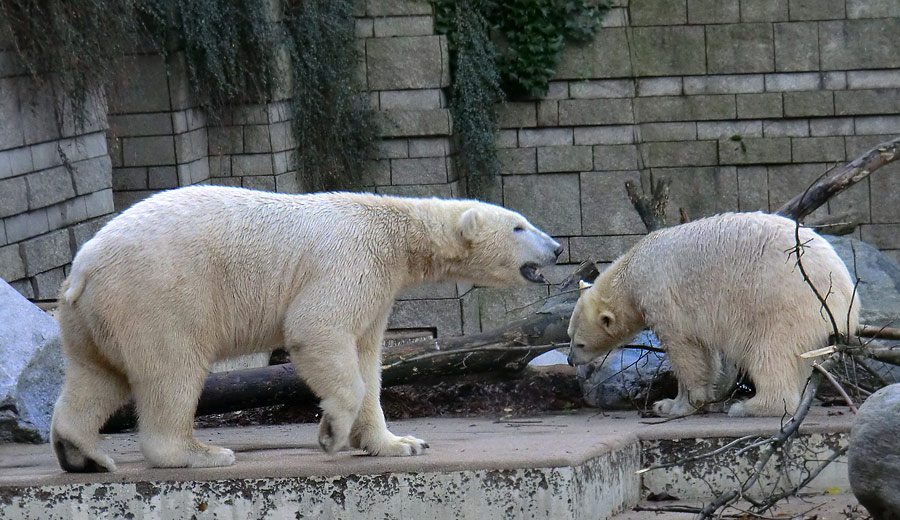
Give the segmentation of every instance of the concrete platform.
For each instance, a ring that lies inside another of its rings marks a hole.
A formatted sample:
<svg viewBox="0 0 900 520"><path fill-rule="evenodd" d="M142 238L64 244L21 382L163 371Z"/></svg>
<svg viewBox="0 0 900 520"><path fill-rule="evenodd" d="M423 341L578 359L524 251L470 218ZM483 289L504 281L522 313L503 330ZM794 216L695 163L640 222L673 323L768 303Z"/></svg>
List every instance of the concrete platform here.
<svg viewBox="0 0 900 520"><path fill-rule="evenodd" d="M732 418L715 413L665 422L639 418L636 414L585 412L497 421L483 418L455 419L420 419L391 423L395 434L410 434L426 439L432 447L422 457L376 458L351 450L329 457L317 449L315 424L198 430L198 438L236 450L237 464L227 468L180 470L146 468L133 434L109 435L101 441L120 466L113 474L70 474L60 471L49 445L0 445L0 518L87 518L128 516L132 518L559 518L605 519L631 508L647 493L665 490L685 500L708 495L716 487L729 485L728 475L736 478L750 463L739 458L730 460L709 459L704 463L634 475L645 464L676 459L736 437L753 434L768 435L778 430L781 419ZM802 449L816 454L846 442L851 416L846 410L838 416L834 408L814 410L804 425ZM845 464L837 463L834 470L821 475L815 484L820 488L847 489ZM717 473L724 464L728 474Z"/></svg>

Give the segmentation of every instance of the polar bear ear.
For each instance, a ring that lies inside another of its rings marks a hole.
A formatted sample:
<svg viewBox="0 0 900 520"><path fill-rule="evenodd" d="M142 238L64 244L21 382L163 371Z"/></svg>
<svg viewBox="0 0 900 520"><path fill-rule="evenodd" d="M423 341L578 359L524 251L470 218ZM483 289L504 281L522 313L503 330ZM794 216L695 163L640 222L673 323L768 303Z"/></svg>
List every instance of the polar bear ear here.
<svg viewBox="0 0 900 520"><path fill-rule="evenodd" d="M459 231L462 237L467 241L472 241L476 236L480 227L482 226L483 217L477 208L470 208L463 212L459 220Z"/></svg>
<svg viewBox="0 0 900 520"><path fill-rule="evenodd" d="M612 311L604 310L598 314L597 320L602 327L608 331L614 326L616 319L615 315Z"/></svg>
<svg viewBox="0 0 900 520"><path fill-rule="evenodd" d="M579 280L579 289L582 290L589 288L593 286L594 285L590 283L583 280Z"/></svg>

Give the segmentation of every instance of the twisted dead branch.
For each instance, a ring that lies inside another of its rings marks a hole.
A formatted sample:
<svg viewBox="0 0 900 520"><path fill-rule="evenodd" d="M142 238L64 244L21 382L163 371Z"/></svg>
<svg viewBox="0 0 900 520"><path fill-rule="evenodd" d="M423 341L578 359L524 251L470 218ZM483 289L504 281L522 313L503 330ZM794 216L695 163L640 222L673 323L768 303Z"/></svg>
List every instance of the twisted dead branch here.
<svg viewBox="0 0 900 520"><path fill-rule="evenodd" d="M629 199L649 232L666 227L666 207L668 202L668 198L670 183L669 179L662 178L655 183L651 182L650 192L649 196L643 192L644 190L630 181L626 181L625 186ZM686 219L686 215L682 211L683 219Z"/></svg>
<svg viewBox="0 0 900 520"><path fill-rule="evenodd" d="M818 180L803 193L796 196L779 208L777 214L797 220L803 219L833 196L862 180L878 169L900 158L900 136L894 140L882 143L842 167L830 176Z"/></svg>

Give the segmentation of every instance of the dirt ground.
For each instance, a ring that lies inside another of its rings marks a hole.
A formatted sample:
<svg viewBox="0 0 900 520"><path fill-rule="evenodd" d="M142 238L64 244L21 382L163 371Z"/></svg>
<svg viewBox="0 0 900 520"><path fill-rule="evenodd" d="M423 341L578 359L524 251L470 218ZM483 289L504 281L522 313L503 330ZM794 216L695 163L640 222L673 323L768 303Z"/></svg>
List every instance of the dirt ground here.
<svg viewBox="0 0 900 520"><path fill-rule="evenodd" d="M576 409L585 406L572 366L555 365L544 367L530 367L517 374L483 374L454 377L444 377L435 382L426 382L389 387L382 390L382 406L389 421L393 420L422 417L464 417L479 416L500 418L530 415ZM285 404L236 412L198 417L195 422L197 428L233 425L267 425L318 421L318 407L316 403Z"/></svg>

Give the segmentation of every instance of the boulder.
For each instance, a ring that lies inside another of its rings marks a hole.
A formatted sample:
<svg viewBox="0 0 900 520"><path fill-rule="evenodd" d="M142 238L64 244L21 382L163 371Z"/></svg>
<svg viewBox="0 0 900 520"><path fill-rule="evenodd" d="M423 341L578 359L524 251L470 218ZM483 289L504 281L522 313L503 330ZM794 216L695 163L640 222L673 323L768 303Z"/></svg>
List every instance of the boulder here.
<svg viewBox="0 0 900 520"><path fill-rule="evenodd" d="M623 409L645 409L651 407L653 402L671 391L671 370L664 354L636 349L622 349L600 358L589 364L578 367L577 377L587 406L610 410ZM651 331L644 331L628 344L637 345L661 346Z"/></svg>
<svg viewBox="0 0 900 520"><path fill-rule="evenodd" d="M30 302L8 284L0 279L0 314L3 318L3 324L0 328L0 418L0 442L47 442L54 403L60 392L64 375L64 365L58 324L55 319Z"/></svg>
<svg viewBox="0 0 900 520"><path fill-rule="evenodd" d="M865 506L875 520L900 520L900 445L897 441L897 434L900 430L900 384L892 384L877 391L866 400L860 408L851 429L848 458L848 470L851 487L861 505Z"/></svg>
<svg viewBox="0 0 900 520"><path fill-rule="evenodd" d="M825 236L847 266L853 280L859 280L857 287L861 302L861 322L869 325L880 326L900 327L900 264L892 257L882 252L870 244L848 236ZM890 382L900 382L900 367L871 360L868 364Z"/></svg>

